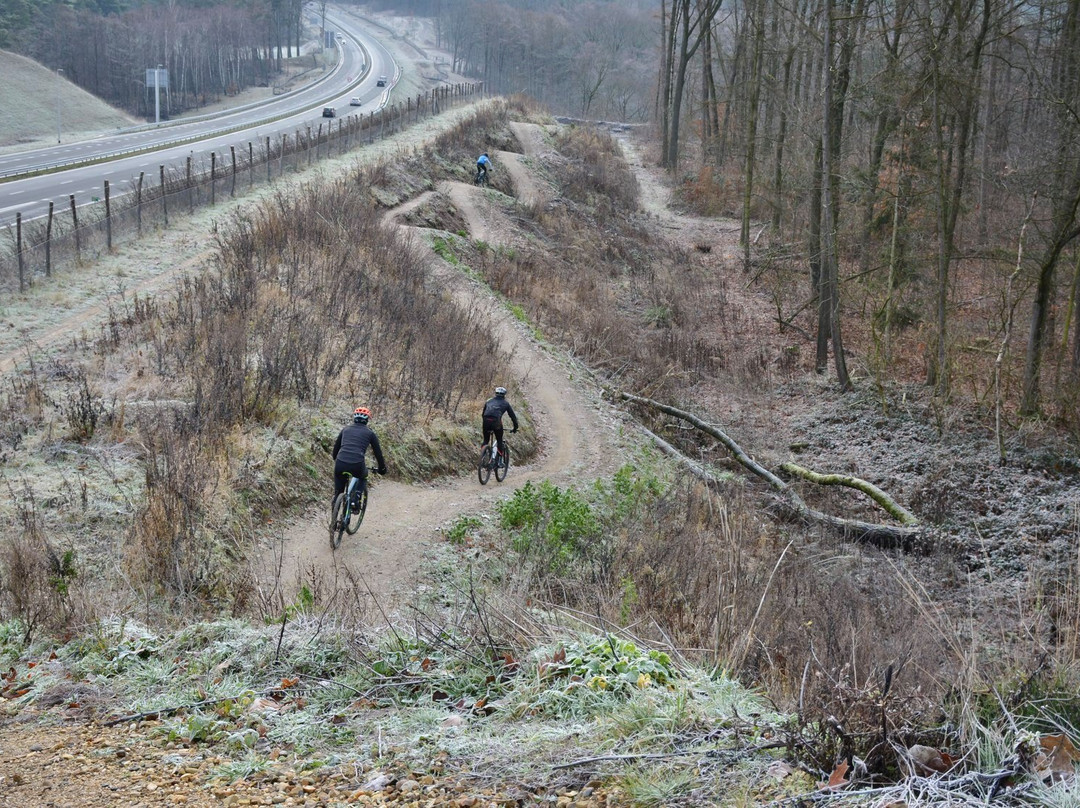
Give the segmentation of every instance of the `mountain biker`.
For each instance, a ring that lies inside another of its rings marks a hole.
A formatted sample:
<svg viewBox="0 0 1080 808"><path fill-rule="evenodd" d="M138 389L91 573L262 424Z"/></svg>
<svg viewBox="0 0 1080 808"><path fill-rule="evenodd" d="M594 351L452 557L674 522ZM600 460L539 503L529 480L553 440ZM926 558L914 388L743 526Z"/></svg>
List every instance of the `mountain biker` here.
<svg viewBox="0 0 1080 808"><path fill-rule="evenodd" d="M493 168L493 164L486 152L481 154L477 161L477 169L475 181L478 182L482 179L486 181L489 170Z"/></svg>
<svg viewBox="0 0 1080 808"><path fill-rule="evenodd" d="M378 463L375 472L383 476L388 472L377 435L368 425L371 415L370 410L364 407L357 407L353 415L353 423L341 430L335 442L332 452L335 463L334 471L335 497L345 490L347 482L344 474L348 472L359 480L359 485L356 491L357 496L362 492L366 482L367 471L365 463L366 450L370 446Z"/></svg>
<svg viewBox="0 0 1080 808"><path fill-rule="evenodd" d="M488 445L491 435L495 436L499 453L504 451L502 418L504 414L508 414L513 424L513 432L517 432L519 427L518 420L511 405L506 399L506 389L500 386L495 388L493 397L485 402L482 412L483 446Z"/></svg>

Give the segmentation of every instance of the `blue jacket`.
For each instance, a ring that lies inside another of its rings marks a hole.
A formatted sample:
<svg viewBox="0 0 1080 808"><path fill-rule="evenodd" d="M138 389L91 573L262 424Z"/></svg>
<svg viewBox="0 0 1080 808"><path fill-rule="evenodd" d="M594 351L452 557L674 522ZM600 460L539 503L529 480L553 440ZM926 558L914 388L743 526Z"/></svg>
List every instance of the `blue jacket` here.
<svg viewBox="0 0 1080 808"><path fill-rule="evenodd" d="M477 161L477 166L488 168L493 166L492 161L484 154L479 157Z"/></svg>

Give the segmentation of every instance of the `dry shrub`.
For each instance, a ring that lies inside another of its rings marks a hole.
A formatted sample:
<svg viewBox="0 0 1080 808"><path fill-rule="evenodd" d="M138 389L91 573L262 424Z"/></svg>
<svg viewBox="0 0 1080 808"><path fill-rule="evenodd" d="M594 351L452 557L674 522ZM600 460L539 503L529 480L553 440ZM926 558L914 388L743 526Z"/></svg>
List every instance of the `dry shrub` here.
<svg viewBox="0 0 1080 808"><path fill-rule="evenodd" d="M701 165L693 179L680 185L676 190L674 196L678 203L686 207L696 215L715 217L735 216L740 208L740 190L736 181L712 165ZM755 210L753 214L755 218L759 218L767 211Z"/></svg>
<svg viewBox="0 0 1080 808"><path fill-rule="evenodd" d="M52 405L38 376L36 365L31 363L28 374L20 376L10 374L10 391L6 392L0 412L0 462L5 461L8 450L17 450L29 431L43 422L45 407Z"/></svg>
<svg viewBox="0 0 1080 808"><path fill-rule="evenodd" d="M144 454L145 482L144 503L134 523L126 557L126 566L133 579L153 591L183 598L214 595L225 573L220 543L209 528L207 516L220 482L213 461L213 448L204 443L205 436L191 415L163 413L156 421L144 420L139 429Z"/></svg>
<svg viewBox="0 0 1080 808"><path fill-rule="evenodd" d="M75 385L69 391L66 399L60 406L68 423L72 439L79 442L89 441L93 437L99 421L105 413L105 406L97 396L91 391L86 373L80 367Z"/></svg>
<svg viewBox="0 0 1080 808"><path fill-rule="evenodd" d="M622 158L618 145L608 133L592 128L572 127L561 132L556 145L563 159L556 175L563 197L588 207L591 214L602 227L611 219L625 216L626 212L636 210L640 189L634 173Z"/></svg>
<svg viewBox="0 0 1080 808"><path fill-rule="evenodd" d="M782 530L763 524L739 483L712 489L688 477L663 497L636 512L621 531L610 575L593 588L594 610L613 623L626 624L632 617L638 633L646 623L661 627L655 639L686 650L690 656L737 671L743 680L759 683L786 709L798 713L800 731L810 743L799 747L799 753L819 768L831 768L837 755L856 755L880 772L894 763L884 736L911 744L934 719L928 705L964 672L967 661L951 635L897 575L888 557L876 551L863 553L846 546L790 541ZM915 659L938 659L937 669L925 669L909 663ZM883 694L886 676L891 692L887 702Z"/></svg>
<svg viewBox="0 0 1080 808"><path fill-rule="evenodd" d="M23 629L25 643L40 630L58 631L68 626L76 613L76 603L81 602L74 597L78 574L74 550L57 552L49 542L31 488L26 484L20 493L8 481L8 491L16 506L16 520L8 525L0 542L0 603L3 607L2 617L12 616L19 621ZM88 614L82 613L81 618L89 618Z"/></svg>

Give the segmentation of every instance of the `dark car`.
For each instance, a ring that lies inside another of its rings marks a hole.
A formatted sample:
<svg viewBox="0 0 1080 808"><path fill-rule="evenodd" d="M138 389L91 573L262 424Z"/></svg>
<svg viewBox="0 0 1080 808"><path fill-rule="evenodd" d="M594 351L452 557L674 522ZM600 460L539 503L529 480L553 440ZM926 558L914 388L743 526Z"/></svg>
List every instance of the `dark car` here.
<svg viewBox="0 0 1080 808"><path fill-rule="evenodd" d="M377 83L377 87L384 87L387 85L388 77L384 75L378 78Z"/></svg>
<svg viewBox="0 0 1080 808"><path fill-rule="evenodd" d="M327 118L332 118L336 117L336 108L327 106L323 108L322 117Z"/></svg>

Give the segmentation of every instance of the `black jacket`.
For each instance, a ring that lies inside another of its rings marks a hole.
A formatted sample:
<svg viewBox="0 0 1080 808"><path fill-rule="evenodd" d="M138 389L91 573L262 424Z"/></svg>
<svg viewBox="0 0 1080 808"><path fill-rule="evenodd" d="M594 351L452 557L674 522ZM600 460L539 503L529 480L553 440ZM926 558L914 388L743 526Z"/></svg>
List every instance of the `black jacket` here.
<svg viewBox="0 0 1080 808"><path fill-rule="evenodd" d="M366 452L369 446L372 448L380 472L385 472L386 465L377 436L371 428L364 424L353 423L342 430L336 440L332 453L333 459L350 464L363 464Z"/></svg>
<svg viewBox="0 0 1080 808"><path fill-rule="evenodd" d="M517 417L511 405L505 398L493 397L486 402L483 408L482 415L483 420L487 422L500 422L504 413L509 415L515 429L519 426Z"/></svg>

